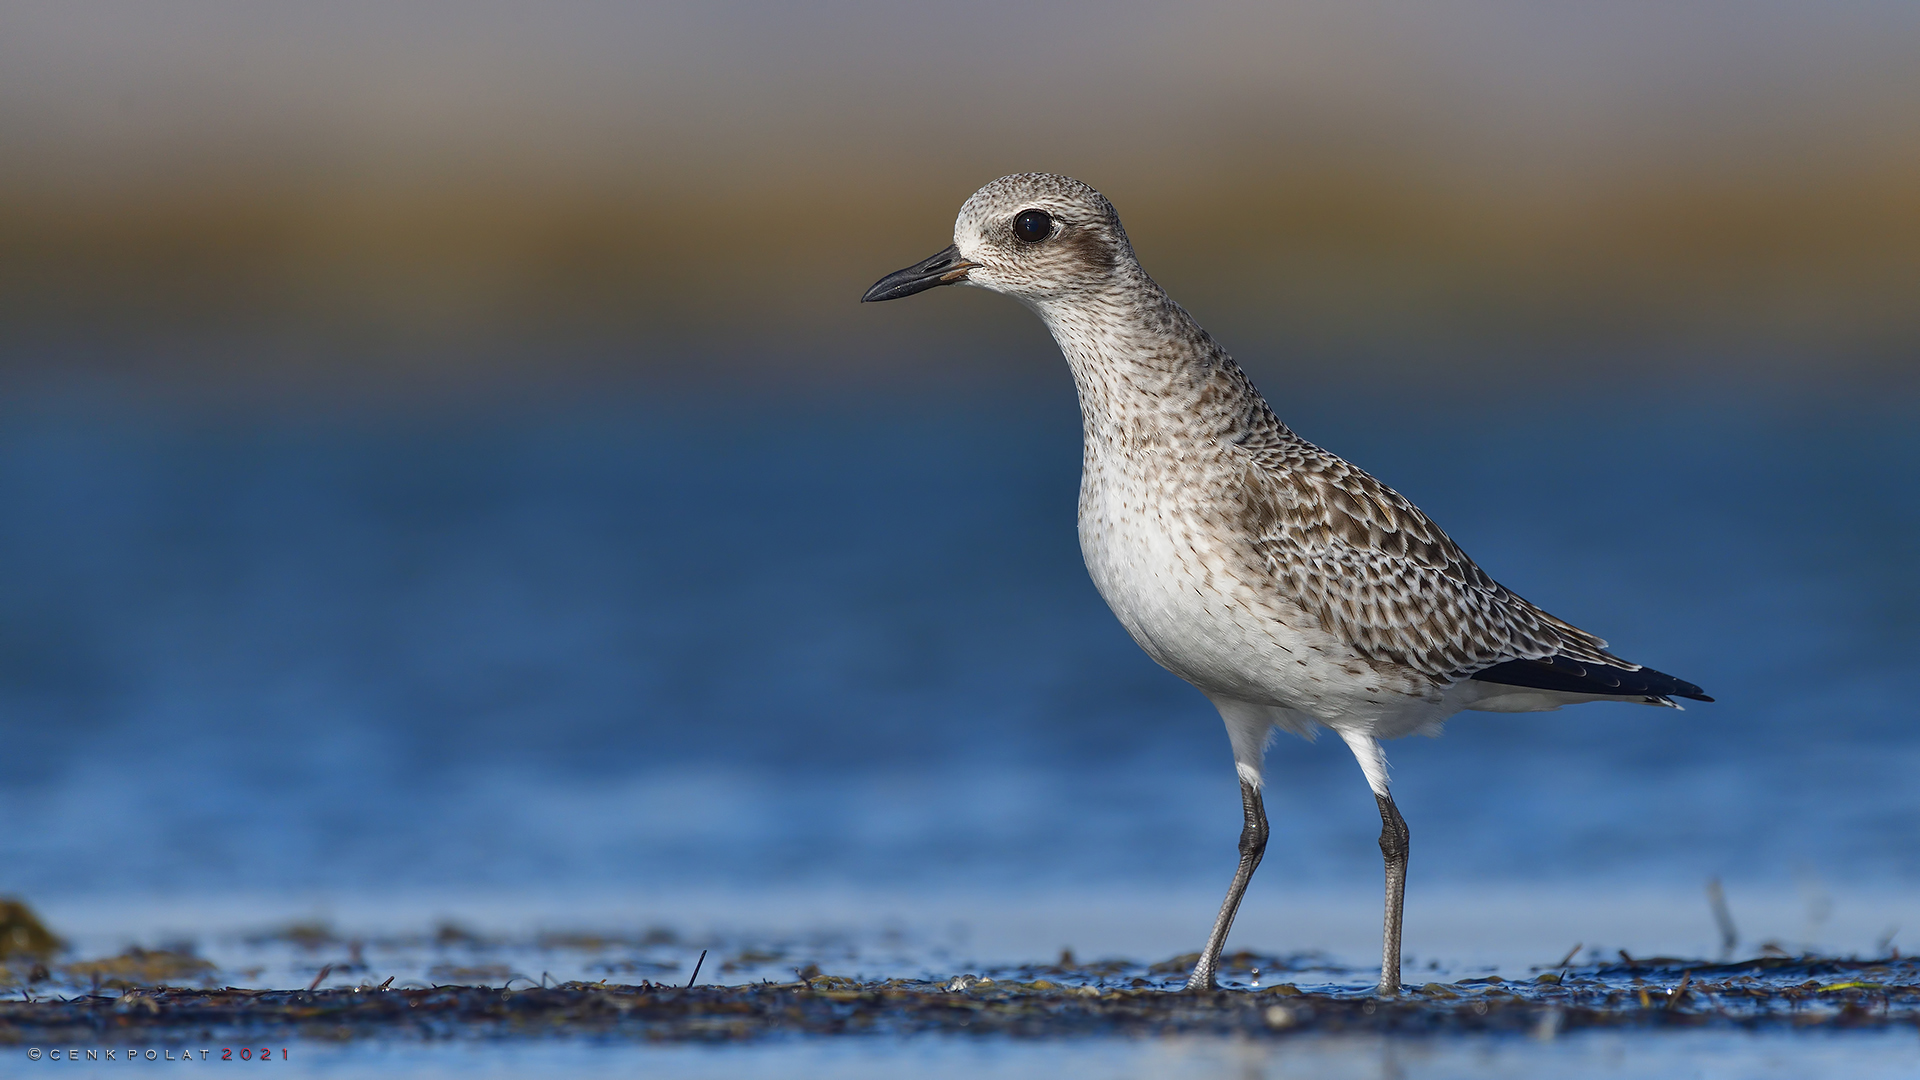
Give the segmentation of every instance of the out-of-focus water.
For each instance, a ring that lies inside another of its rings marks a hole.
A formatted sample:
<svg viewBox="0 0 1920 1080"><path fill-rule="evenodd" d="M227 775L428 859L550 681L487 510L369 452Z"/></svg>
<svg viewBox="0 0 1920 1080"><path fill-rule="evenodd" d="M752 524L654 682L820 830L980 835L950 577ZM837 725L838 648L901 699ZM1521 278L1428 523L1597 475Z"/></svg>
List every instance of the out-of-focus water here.
<svg viewBox="0 0 1920 1080"><path fill-rule="evenodd" d="M1693 1080L1787 1080L1838 1076L1874 1080L1910 1077L1920 1041L1910 1032L1742 1035L1737 1033L1690 1031L1645 1038L1602 1031L1547 1041L1490 1037L1426 1040L1347 1035L1299 1037L1276 1043L1210 1037L1045 1041L939 1037L771 1042L741 1046L645 1046L563 1042L400 1045L297 1045L275 1071L315 1077L383 1075L466 1080L501 1078L659 1075L720 1080L803 1076L825 1080L859 1080L968 1073L1007 1078L1097 1077L1122 1080L1208 1080L1224 1076L1253 1080L1479 1080L1549 1076L1580 1080L1608 1077L1684 1077Z"/></svg>
<svg viewBox="0 0 1920 1080"><path fill-rule="evenodd" d="M785 896L945 894L980 921L1054 891L1125 909L1131 895L1193 894L1196 937L1231 869L1240 816L1226 738L1206 701L1141 655L1086 581L1074 532L1078 414L1057 387L1034 402L928 392L786 400L640 394L507 406L285 411L166 407L101 394L15 401L0 417L0 888L60 911L214 908L259 893L377 920L383 897L544 897L541 919L644 923L686 896L677 912L790 913ZM1720 700L1680 712L1610 704L1519 717L1464 713L1443 738L1390 744L1397 798L1415 838L1410 904L1522 889L1585 897L1685 894L1688 925L1712 941L1699 882L1722 875L1733 895L1804 899L1809 941L1857 888L1909 895L1920 882L1920 732L1907 691L1920 675L1920 432L1907 401L1738 396L1703 387L1652 393L1564 389L1492 401L1326 393L1275 405L1303 434L1356 461L1418 502L1497 578L1555 613L1606 636L1622 654L1697 682ZM1338 740L1285 741L1270 756L1271 849L1248 909L1252 927L1294 893L1378 890L1377 815L1356 766Z"/></svg>

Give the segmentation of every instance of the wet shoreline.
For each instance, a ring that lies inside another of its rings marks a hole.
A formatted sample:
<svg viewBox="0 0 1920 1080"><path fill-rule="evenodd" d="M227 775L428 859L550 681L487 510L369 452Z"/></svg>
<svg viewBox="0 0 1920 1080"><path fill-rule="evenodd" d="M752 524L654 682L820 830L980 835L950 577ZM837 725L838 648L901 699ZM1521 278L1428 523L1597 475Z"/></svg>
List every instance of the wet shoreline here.
<svg viewBox="0 0 1920 1080"><path fill-rule="evenodd" d="M172 1045L208 1039L286 1041L587 1038L643 1041L722 1042L790 1036L961 1034L1020 1038L1201 1035L1271 1038L1308 1033L1367 1033L1396 1035L1521 1034L1544 1037L1590 1029L1649 1031L1674 1028L1792 1031L1920 1029L1920 960L1781 957L1722 963L1663 958L1569 967L1522 981L1495 976L1416 986L1390 1001L1376 998L1362 985L1275 983L1195 994L1172 991L1144 973L1165 965L1116 971L1036 967L936 981L897 978L870 982L822 974L791 982L685 986L574 981L555 986L390 986L297 990L157 986L72 995L23 993L24 1000L0 1001L0 1044L45 1046ZM1284 972L1285 958L1240 956L1241 980L1249 963Z"/></svg>

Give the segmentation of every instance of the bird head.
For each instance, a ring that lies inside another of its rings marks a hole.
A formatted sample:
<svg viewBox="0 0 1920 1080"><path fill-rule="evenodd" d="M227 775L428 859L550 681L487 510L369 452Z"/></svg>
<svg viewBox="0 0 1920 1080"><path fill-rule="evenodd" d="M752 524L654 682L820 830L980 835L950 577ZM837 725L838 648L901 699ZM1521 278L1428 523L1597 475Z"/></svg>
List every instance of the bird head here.
<svg viewBox="0 0 1920 1080"><path fill-rule="evenodd" d="M1010 295L1038 308L1052 301L1097 294L1110 288L1122 269L1135 264L1132 250L1112 204L1094 188L1067 177L1042 172L1008 175L985 185L965 202L956 221L953 245L928 259L884 277L865 293L864 303L895 299L942 285L969 284Z"/></svg>

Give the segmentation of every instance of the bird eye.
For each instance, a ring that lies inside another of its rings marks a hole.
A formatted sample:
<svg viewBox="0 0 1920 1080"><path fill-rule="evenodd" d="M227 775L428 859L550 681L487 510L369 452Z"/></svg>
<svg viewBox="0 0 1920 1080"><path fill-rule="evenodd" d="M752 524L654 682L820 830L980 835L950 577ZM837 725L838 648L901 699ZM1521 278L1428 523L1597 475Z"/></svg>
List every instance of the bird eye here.
<svg viewBox="0 0 1920 1080"><path fill-rule="evenodd" d="M1013 225L1014 236L1026 243L1037 243L1048 238L1052 233L1053 220L1049 214L1044 211L1036 209L1022 211L1015 219Z"/></svg>

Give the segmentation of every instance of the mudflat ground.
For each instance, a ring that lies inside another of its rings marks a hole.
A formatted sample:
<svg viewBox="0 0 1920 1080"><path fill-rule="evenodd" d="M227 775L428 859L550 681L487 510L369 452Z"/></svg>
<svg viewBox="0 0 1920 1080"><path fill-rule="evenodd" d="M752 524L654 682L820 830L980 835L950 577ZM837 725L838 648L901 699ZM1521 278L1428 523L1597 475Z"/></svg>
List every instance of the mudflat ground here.
<svg viewBox="0 0 1920 1080"><path fill-rule="evenodd" d="M1312 1033L1522 1033L1545 1037L1587 1029L1719 1028L1757 1030L1920 1029L1920 958L1764 957L1726 963L1667 958L1620 958L1605 964L1568 964L1524 980L1493 976L1414 985L1394 1000L1376 999L1361 972L1332 969L1308 959L1237 953L1219 992L1177 993L1185 956L1150 965L1125 962L1035 965L932 980L897 978L873 981L823 974L811 963L791 979L727 985L575 980L549 985L514 975L496 985L373 982L320 989L259 989L220 985L211 968L179 954L147 952L52 969L0 1005L0 1043L27 1046L159 1045L214 1040L272 1045L307 1040L594 1037L632 1040L714 1042L787 1035L840 1036L936 1033L1030 1037L1106 1035L1229 1035L1269 1039ZM142 974L170 973L202 985L143 984ZM498 967L446 974L497 974Z"/></svg>

